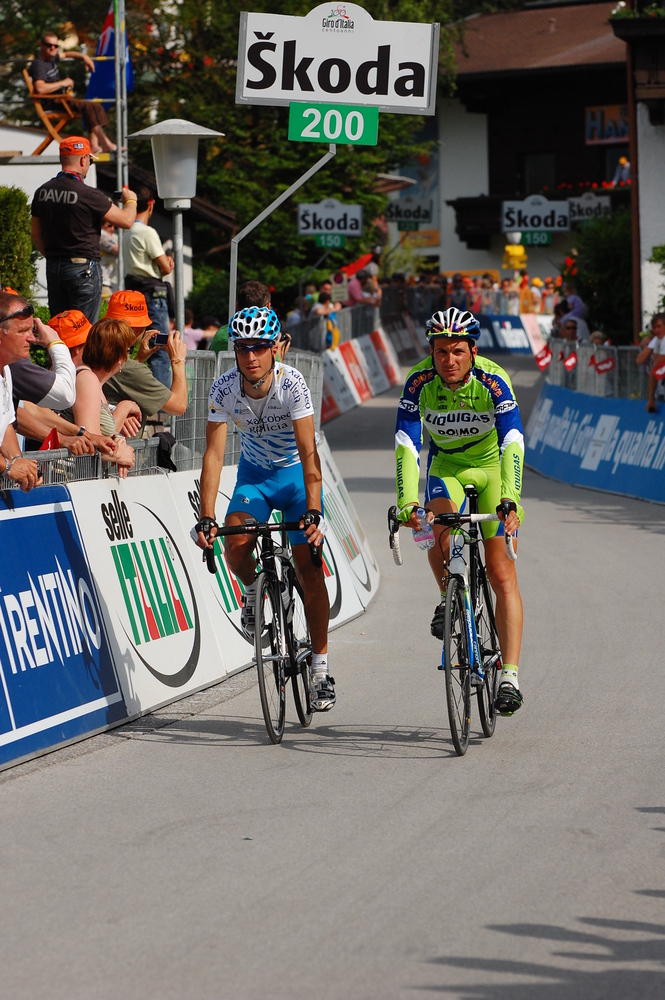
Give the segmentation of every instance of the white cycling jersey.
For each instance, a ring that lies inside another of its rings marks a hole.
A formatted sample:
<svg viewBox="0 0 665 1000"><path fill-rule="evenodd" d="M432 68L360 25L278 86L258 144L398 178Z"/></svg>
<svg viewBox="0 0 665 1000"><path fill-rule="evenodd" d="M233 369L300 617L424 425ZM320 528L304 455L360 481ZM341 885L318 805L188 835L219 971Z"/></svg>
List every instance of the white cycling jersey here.
<svg viewBox="0 0 665 1000"><path fill-rule="evenodd" d="M215 381L210 390L208 408L208 420L212 422L232 422L239 428L241 435L241 459L255 466L268 470L291 466L300 462L293 429L293 421L312 416L314 412L308 387L302 374L295 369L277 362L273 371L273 380L261 413L255 413L249 403L247 397L241 394L242 379L237 368L231 369Z"/></svg>

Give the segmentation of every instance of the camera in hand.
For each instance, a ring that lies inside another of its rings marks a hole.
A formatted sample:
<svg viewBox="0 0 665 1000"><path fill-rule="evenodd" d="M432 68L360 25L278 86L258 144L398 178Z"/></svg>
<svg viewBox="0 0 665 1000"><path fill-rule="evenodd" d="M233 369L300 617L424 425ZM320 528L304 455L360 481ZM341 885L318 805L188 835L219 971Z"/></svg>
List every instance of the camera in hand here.
<svg viewBox="0 0 665 1000"><path fill-rule="evenodd" d="M151 336L148 343L151 349L157 346L166 346L168 342L168 334L161 332L155 331L153 336Z"/></svg>

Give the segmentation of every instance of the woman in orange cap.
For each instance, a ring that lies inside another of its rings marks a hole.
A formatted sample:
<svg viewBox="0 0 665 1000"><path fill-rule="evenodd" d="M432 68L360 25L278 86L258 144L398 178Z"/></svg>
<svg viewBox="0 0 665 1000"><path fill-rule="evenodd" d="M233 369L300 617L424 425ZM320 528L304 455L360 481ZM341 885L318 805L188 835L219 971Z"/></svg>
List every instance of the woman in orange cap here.
<svg viewBox="0 0 665 1000"><path fill-rule="evenodd" d="M119 444L111 460L118 464L119 475L123 478L134 464L134 451L118 433L121 428L134 437L140 427L140 408L130 401L123 401L112 414L103 392L103 384L121 369L127 360L135 338L134 332L123 322L104 319L91 326L83 314L75 310L68 310L50 321L70 350L77 371L76 386L76 399L71 415L65 411L62 416L94 434L108 434Z"/></svg>

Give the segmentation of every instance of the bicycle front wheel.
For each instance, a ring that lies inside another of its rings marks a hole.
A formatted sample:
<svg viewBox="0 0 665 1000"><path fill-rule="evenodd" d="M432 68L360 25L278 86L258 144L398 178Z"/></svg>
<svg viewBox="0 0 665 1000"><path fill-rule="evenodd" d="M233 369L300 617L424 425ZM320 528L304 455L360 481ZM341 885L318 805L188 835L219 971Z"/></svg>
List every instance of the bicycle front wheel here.
<svg viewBox="0 0 665 1000"><path fill-rule="evenodd" d="M465 754L469 739L471 704L470 665L469 647L464 608L464 591L462 581L456 577L451 577L448 583L446 599L444 637L444 662L448 715L453 743L457 754L461 756Z"/></svg>
<svg viewBox="0 0 665 1000"><path fill-rule="evenodd" d="M293 584L292 601L289 613L288 635L292 669L292 686L296 711L302 727L308 727L312 721L310 660L311 656L311 645L308 625L305 613L303 590L295 578Z"/></svg>
<svg viewBox="0 0 665 1000"><path fill-rule="evenodd" d="M495 599L488 580L484 566L478 557L477 570L477 590L475 608L476 629L485 678L484 684L477 689L478 708L483 733L488 738L493 735L496 723L496 715L495 702L501 665L501 654L494 613Z"/></svg>
<svg viewBox="0 0 665 1000"><path fill-rule="evenodd" d="M290 659L286 642L279 585L266 574L262 572L257 579L256 590L255 635L255 649L261 705L267 731L272 744L281 742L284 730L286 698L285 679L285 663Z"/></svg>

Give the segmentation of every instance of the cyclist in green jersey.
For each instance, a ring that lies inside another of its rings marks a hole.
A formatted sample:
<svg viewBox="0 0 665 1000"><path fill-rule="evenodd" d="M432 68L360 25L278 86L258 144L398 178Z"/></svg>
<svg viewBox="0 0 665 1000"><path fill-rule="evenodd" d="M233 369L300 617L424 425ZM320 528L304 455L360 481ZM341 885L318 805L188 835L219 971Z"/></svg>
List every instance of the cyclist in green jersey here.
<svg viewBox="0 0 665 1000"><path fill-rule="evenodd" d="M454 510L465 511L466 495L457 475L470 468L484 469L489 482L479 496L480 513L497 512L501 521L482 523L487 572L496 597L496 620L502 652L502 667L497 698L497 710L504 715L512 715L524 702L518 681L518 663L522 636L523 610L514 563L506 555L504 534L515 534L525 514L520 504L524 450L523 430L519 410L508 375L498 364L478 356L476 342L480 333L479 325L472 313L452 308L434 314L426 325L431 355L409 371L399 405L396 428L397 495L399 520L413 528L418 528L417 507L423 423L430 434L424 507L433 514ZM441 593L431 626L433 636L443 638L449 531L434 525L435 544L428 552L429 562Z"/></svg>

